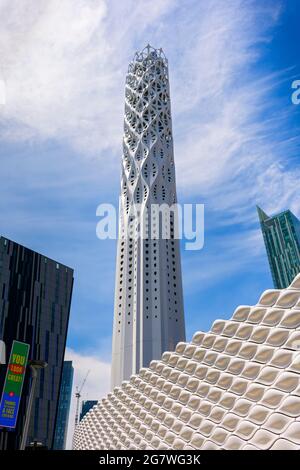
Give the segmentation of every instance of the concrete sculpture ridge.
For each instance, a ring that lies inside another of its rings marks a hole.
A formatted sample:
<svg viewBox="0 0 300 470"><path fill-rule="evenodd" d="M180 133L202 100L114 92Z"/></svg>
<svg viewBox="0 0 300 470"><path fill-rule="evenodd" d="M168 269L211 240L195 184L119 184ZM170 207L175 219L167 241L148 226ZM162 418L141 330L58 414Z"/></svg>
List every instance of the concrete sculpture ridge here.
<svg viewBox="0 0 300 470"><path fill-rule="evenodd" d="M143 368L97 404L86 416L76 429L73 443L74 449L233 449L299 449L300 443L300 274L286 290L265 290L256 306L239 306L230 320L215 320L209 333L197 332L190 343L179 342L175 352L165 352L160 360L151 361L149 368Z"/></svg>

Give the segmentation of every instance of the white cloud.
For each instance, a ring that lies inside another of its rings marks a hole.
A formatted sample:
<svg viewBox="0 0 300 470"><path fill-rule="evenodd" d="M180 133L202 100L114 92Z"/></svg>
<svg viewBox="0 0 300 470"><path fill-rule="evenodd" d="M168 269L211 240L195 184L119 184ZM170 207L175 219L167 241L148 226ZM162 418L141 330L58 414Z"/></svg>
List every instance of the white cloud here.
<svg viewBox="0 0 300 470"><path fill-rule="evenodd" d="M17 139L36 137L43 139L53 137L61 140L65 139L72 145L88 154L100 154L103 149L119 148L121 139L124 78L128 60L133 54L134 25L137 20L142 30L163 13L170 2L166 0L156 2L154 7L148 2L127 2L123 5L117 1L108 2L104 0L42 0L38 3L34 0L28 0L25 4L15 0L2 0L0 4L0 13L2 20L0 32L1 59L0 68L6 83L7 102L2 114L2 137Z"/></svg>
<svg viewBox="0 0 300 470"><path fill-rule="evenodd" d="M213 207L239 213L242 218L251 218L248 208L257 202L274 210L285 204L295 207L299 202L297 191L299 168L291 173L282 163L292 145L289 133L282 132L288 121L289 111L265 118L278 103L274 99L274 90L279 81L285 79L285 74L274 73L260 78L253 67L262 54L263 47L270 42L282 10L281 2L225 1L215 0L182 2L167 0L154 1L146 0L120 2L116 0L48 0L20 2L16 0L1 0L0 5L1 24L0 33L0 73L6 84L6 106L1 108L2 138L17 139L37 138L41 139L54 138L68 143L85 155L92 155L104 160L106 165L118 169L121 146L124 82L127 65L134 51L149 42L164 48L169 58L173 108L178 185L194 195L201 193L209 196ZM273 191L279 179L288 190L284 196Z"/></svg>
<svg viewBox="0 0 300 470"><path fill-rule="evenodd" d="M175 107L175 119L178 137L175 142L178 182L185 192L194 196L200 193L208 199L212 209L238 215L239 220L253 221L255 203L260 203L273 212L284 207L299 207L298 183L300 175L300 168L293 165L292 172L288 166L288 157L299 142L299 137L292 138L292 130L287 130L293 110L291 106L283 111L282 104L275 96L278 86L288 79L290 70L268 73L264 75L258 74L255 64L263 55L263 44L270 42L281 12L281 2L213 2L202 4L201 15L197 16L198 26L196 30L192 19L183 28L193 30L193 36L187 35L188 44L180 64L184 66L184 72L175 76Z"/></svg>
<svg viewBox="0 0 300 470"><path fill-rule="evenodd" d="M290 110L279 111L281 104L274 97L274 90L290 72L258 74L255 65L262 56L265 44L270 42L281 12L281 1L210 0L200 1L152 0L28 0L0 0L0 78L6 85L6 104L0 108L1 139L22 142L30 139L39 142L50 138L69 145L86 157L96 157L108 167L119 168L120 158L125 75L128 63L136 49L142 48L149 42L164 49L169 59L177 173L177 182L185 197L205 197L210 202L209 211L217 211L217 225L239 223L251 229L249 235L215 234L218 251L212 260L213 252L208 250L209 260L204 251L190 260L186 254L186 287L206 286L220 275L240 271L252 257L258 259L263 249L261 234L250 225L257 221L255 203L260 204L268 213L288 206L297 213L300 205L299 186L299 166L290 170L286 160L298 142L287 129ZM89 398L100 398L109 390L109 364L96 356L83 356L69 349L67 357L73 359L76 372L74 384L79 385L88 369L92 370L85 388ZM79 189L84 173L77 155L78 173L60 180L51 167L57 163L45 161L46 171L36 170L34 151L29 161L19 162L15 166L29 165L33 172L27 194L37 185L59 189L61 196L67 181L78 198L85 198ZM112 183L105 172L105 178L98 166L91 178L94 187L99 168L99 192ZM13 219L19 207L30 228L35 221L16 201L16 211L9 216ZM22 200L23 194L13 187L8 195ZM71 417L70 437L74 421L74 399ZM206 269L199 270L199 258ZM93 264L85 251L84 256ZM17 177L14 172L13 186Z"/></svg>
<svg viewBox="0 0 300 470"><path fill-rule="evenodd" d="M289 119L294 107L282 108L282 103L274 98L277 87L287 78L290 71L271 71L258 73L256 65L263 56L264 46L270 44L282 10L282 1L216 0L179 2L174 0L129 0L121 2L117 0L29 0L22 2L15 0L0 0L0 13L2 20L0 30L0 78L6 82L6 105L0 108L1 139L19 140L33 138L37 141L50 138L67 143L86 156L96 157L105 163L105 176L101 175L99 166L99 186L107 186L107 167L119 168L121 146L124 82L127 65L135 50L150 42L155 46L164 48L169 60L177 174L178 185L185 197L205 197L209 202L209 211L218 211L218 224L257 223L255 205L259 203L268 213L288 207L297 212L300 205L299 185L300 169L294 162L292 171L287 157L294 152L299 141L288 127ZM47 169L43 175L34 173L33 155L29 163L33 170L33 178L39 185L58 188L58 179L51 169L51 162L45 162ZM78 158L78 178L71 181L75 193L81 194L78 189L82 172ZM60 179L64 186L69 179Z"/></svg>
<svg viewBox="0 0 300 470"><path fill-rule="evenodd" d="M86 355L80 354L67 347L66 351L65 360L73 360L74 374L72 397L68 430L67 445L67 449L71 449L75 424L76 402L75 395L76 387L81 385L88 371L90 371L81 394L82 396L81 400L99 400L105 396L110 390L110 363L105 362L95 355Z"/></svg>

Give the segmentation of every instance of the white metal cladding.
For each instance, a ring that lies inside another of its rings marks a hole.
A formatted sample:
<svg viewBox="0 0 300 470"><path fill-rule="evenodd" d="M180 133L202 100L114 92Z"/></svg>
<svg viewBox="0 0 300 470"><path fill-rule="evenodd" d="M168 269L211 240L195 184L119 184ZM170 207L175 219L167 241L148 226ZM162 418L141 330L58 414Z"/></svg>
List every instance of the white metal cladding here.
<svg viewBox="0 0 300 470"><path fill-rule="evenodd" d="M157 226L167 221L150 211L154 204L165 204L170 208L176 201L176 190L169 88L168 63L162 51L148 46L141 52L136 54L128 69L125 91L125 109L120 199L119 204L119 236L117 253L112 362L112 387L119 385L142 367L148 366L152 359L159 359L164 350L174 350L178 341L185 340L185 334L179 242L174 236L174 213L169 211L170 235L169 239L163 239ZM137 207L145 218L150 237L143 239L137 235L142 228L134 216Z"/></svg>
<svg viewBox="0 0 300 470"><path fill-rule="evenodd" d="M299 449L300 443L300 275L298 275L289 288L282 290L269 290L263 293L256 306L238 306L230 320L216 320L209 332L197 332L190 343L180 342L174 352L165 352L160 360L152 361L149 368L143 368L97 404L86 416L76 429L73 444L75 449L274 449Z"/></svg>

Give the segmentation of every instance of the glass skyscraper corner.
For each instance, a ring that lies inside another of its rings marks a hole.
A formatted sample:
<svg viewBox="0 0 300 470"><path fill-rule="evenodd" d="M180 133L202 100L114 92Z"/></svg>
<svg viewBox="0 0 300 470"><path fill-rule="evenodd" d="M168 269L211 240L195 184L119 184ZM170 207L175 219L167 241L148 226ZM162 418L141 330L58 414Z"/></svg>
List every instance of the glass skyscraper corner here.
<svg viewBox="0 0 300 470"><path fill-rule="evenodd" d="M82 404L80 416L80 422L84 417L98 402L97 400L96 400L86 400L82 402Z"/></svg>
<svg viewBox="0 0 300 470"><path fill-rule="evenodd" d="M53 449L58 450L64 450L66 447L67 434L72 391L74 369L71 361L64 361L61 384L56 424Z"/></svg>
<svg viewBox="0 0 300 470"><path fill-rule="evenodd" d="M300 272L300 220L289 210L284 211L272 216L268 216L261 208L257 207L261 228L263 235L272 276L275 289L282 289L288 287L297 274Z"/></svg>

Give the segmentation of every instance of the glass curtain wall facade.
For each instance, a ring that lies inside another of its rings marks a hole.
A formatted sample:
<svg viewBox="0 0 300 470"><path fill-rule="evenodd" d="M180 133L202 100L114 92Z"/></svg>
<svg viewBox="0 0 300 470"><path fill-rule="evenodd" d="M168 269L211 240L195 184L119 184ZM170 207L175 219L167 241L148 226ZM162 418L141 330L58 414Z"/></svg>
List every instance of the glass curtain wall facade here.
<svg viewBox="0 0 300 470"><path fill-rule="evenodd" d="M275 288L280 289L286 288L300 271L300 222L290 210L285 211L271 217L266 214L262 209L258 207L258 213L269 262L274 285Z"/></svg>
<svg viewBox="0 0 300 470"><path fill-rule="evenodd" d="M17 340L30 344L29 359L42 360L48 363L48 367L39 372L33 406L27 444L35 440L39 441L50 449L53 445L54 434L57 415L58 403L70 308L73 284L73 270L68 267L50 259L4 237L0 237L0 340L4 341L6 345L7 355L9 355L13 340ZM28 369L25 377L16 430L11 431L0 429L0 449L19 449L30 389L30 374ZM0 392L2 391L6 369L6 365L0 365Z"/></svg>
<svg viewBox="0 0 300 470"><path fill-rule="evenodd" d="M60 391L57 420L56 424L54 442L54 446L53 446L55 450L64 450L66 447L67 434L71 400L72 394L72 390L74 370L72 363L72 361L64 361L62 377Z"/></svg>

